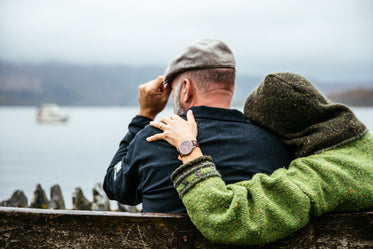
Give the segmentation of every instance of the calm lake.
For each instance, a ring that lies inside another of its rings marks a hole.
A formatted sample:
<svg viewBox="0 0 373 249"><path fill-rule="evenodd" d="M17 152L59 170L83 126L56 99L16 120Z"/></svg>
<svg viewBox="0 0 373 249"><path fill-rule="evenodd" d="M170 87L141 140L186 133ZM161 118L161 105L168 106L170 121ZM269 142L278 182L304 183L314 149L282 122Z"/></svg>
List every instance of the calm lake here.
<svg viewBox="0 0 373 249"><path fill-rule="evenodd" d="M36 184L40 183L49 198L50 187L57 183L61 186L67 208L72 208L72 195L76 187L81 187L86 197L92 202L92 189L96 183L102 182L108 165L117 149L120 141L127 131L127 126L133 116L137 114L138 107L116 107L104 108L75 107L63 108L69 115L69 121L65 123L53 124L40 124L36 122L36 107L0 107L0 201L9 199L14 191L18 189L24 191L30 203ZM373 131L373 108L353 108L358 118L366 124L369 129ZM157 118L172 115L172 108L167 108ZM112 204L113 209L118 208Z"/></svg>

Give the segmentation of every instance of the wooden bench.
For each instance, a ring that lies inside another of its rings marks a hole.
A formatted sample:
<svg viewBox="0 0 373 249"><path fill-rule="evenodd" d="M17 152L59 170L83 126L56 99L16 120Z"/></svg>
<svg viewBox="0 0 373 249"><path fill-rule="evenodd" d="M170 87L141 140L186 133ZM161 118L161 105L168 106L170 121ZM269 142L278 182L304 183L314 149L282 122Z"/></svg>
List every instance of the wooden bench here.
<svg viewBox="0 0 373 249"><path fill-rule="evenodd" d="M168 249L173 248L220 248L259 248L254 246L249 247L214 244L203 237L190 221L187 215L181 214L163 214L85 211L59 210L49 210L25 208L10 208L0 207L0 248L129 248L133 249L142 248ZM304 228L277 242L261 246L262 249L275 248L373 248L373 211L352 213L334 213L315 218Z"/></svg>

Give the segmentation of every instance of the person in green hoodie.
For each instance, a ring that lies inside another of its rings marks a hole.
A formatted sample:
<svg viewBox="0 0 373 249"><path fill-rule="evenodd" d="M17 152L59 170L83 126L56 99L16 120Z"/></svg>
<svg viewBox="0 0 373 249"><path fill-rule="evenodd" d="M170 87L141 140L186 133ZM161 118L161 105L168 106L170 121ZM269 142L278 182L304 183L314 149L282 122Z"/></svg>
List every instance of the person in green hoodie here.
<svg viewBox="0 0 373 249"><path fill-rule="evenodd" d="M330 212L356 211L373 208L373 136L348 107L341 104L333 103L321 94L315 86L302 76L291 73L275 73L268 75L249 96L245 104L244 111L246 117L256 124L265 128L274 133L288 146L293 149L295 158L287 168L278 169L270 175L258 173L249 180L227 185L222 180L211 158L202 154L203 148L196 147L190 154L181 158L183 164L172 174L171 178L186 208L191 220L204 236L211 241L219 243L243 245L257 245L274 242L305 226L313 216L318 216ZM152 126L160 128L164 132L148 138L148 142L164 139L177 148L183 140L198 139L197 128L192 112L188 112L186 121L177 116L166 117L159 122L151 122Z"/></svg>

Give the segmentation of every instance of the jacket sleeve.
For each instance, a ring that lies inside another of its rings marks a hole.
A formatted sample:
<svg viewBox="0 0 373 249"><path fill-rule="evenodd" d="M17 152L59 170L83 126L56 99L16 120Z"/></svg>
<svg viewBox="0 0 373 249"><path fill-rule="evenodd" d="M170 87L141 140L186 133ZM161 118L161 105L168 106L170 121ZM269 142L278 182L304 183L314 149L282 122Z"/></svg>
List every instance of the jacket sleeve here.
<svg viewBox="0 0 373 249"><path fill-rule="evenodd" d="M370 135L341 147L319 154L297 159L292 162L288 169L278 169L269 176L264 174L257 174L250 180L228 185L223 182L210 157L202 157L181 166L173 173L172 179L192 221L205 237L214 242L229 244L258 245L273 242L284 237L306 225L312 216L318 216L330 211L351 211L373 207L373 141Z"/></svg>
<svg viewBox="0 0 373 249"><path fill-rule="evenodd" d="M139 184L136 165L130 162L133 155L128 154L128 148L138 132L142 130L151 120L151 119L141 116L135 116L131 122L128 127L128 131L127 133L120 143L120 145L109 166L105 177L103 187L107 195L110 199L118 201L125 204L134 205L141 203L141 194L136 190Z"/></svg>

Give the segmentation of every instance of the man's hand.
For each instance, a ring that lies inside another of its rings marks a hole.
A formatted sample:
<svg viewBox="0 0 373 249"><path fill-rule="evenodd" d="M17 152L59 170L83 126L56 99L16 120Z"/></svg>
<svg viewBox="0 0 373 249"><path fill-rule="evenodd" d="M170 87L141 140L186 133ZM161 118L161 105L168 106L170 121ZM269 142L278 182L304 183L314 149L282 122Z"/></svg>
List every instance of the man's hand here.
<svg viewBox="0 0 373 249"><path fill-rule="evenodd" d="M165 107L168 101L169 96L171 92L171 86L164 86L163 82L163 78L164 77L160 76L155 79L139 86L138 91L138 99L140 106L139 116L140 115L154 120L157 114L161 112Z"/></svg>

